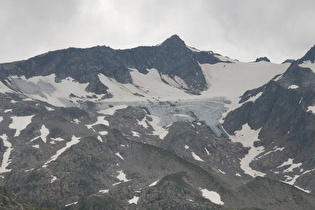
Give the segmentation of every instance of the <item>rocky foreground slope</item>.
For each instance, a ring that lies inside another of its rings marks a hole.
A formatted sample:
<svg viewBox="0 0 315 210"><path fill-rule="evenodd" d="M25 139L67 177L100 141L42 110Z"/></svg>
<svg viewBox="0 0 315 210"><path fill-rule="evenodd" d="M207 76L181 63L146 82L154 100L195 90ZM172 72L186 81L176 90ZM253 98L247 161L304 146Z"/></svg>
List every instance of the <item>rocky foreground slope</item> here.
<svg viewBox="0 0 315 210"><path fill-rule="evenodd" d="M302 58L292 63L274 64L263 59L252 63L244 63L210 52L203 52L188 46L175 34L158 46L142 47L126 50L117 50L100 46L87 49L77 49L73 48L51 52L22 61L0 65L0 165L1 184L7 191L22 197L40 206L61 209L243 209L249 208L268 209L311 209L315 208L314 161L315 117L315 81L313 48Z"/></svg>

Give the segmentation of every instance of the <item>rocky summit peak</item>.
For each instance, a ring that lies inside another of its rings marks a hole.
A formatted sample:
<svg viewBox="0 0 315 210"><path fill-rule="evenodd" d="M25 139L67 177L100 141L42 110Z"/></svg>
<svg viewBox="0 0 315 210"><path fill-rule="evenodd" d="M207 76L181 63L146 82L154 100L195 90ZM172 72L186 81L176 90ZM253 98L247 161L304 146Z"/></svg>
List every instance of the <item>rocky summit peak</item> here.
<svg viewBox="0 0 315 210"><path fill-rule="evenodd" d="M186 45L184 41L177 35L175 35L177 34L173 35L167 39L161 44L164 46L182 46L186 47Z"/></svg>
<svg viewBox="0 0 315 210"><path fill-rule="evenodd" d="M256 59L255 62L262 62L260 61L270 62L270 60L266 57L260 57Z"/></svg>
<svg viewBox="0 0 315 210"><path fill-rule="evenodd" d="M315 45L300 59L299 63L303 63L304 62L309 61L313 63L315 62Z"/></svg>

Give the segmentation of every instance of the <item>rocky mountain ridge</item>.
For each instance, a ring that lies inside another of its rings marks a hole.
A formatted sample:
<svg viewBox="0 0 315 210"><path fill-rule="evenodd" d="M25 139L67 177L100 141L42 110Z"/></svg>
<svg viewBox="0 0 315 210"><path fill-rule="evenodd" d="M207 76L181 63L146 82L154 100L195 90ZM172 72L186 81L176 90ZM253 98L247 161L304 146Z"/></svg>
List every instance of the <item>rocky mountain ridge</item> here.
<svg viewBox="0 0 315 210"><path fill-rule="evenodd" d="M314 70L310 55L292 63L276 64L263 61L255 63L244 63L210 52L203 52L187 46L176 34L158 46L137 48L126 50L114 50L108 47L95 47L87 49L70 49L51 52L23 61L0 65L0 134L1 184L7 190L24 197L41 206L62 209L123 209L156 209L174 208L183 209L236 209L250 208L271 209L311 209L315 206L314 187L314 161L312 155L314 151L314 84Z"/></svg>

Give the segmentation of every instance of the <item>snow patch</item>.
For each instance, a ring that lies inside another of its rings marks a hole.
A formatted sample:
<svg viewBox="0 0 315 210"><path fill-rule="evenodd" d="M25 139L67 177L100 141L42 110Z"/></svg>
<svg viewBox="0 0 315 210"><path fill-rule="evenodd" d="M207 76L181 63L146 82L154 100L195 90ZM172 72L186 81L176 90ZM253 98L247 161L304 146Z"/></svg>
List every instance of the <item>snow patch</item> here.
<svg viewBox="0 0 315 210"><path fill-rule="evenodd" d="M225 172L219 169L218 170L219 172L223 174L227 174Z"/></svg>
<svg viewBox="0 0 315 210"><path fill-rule="evenodd" d="M54 111L56 109L46 106L44 107L48 110L46 111Z"/></svg>
<svg viewBox="0 0 315 210"><path fill-rule="evenodd" d="M198 155L193 152L191 152L192 155L195 160L203 162L205 161L198 156Z"/></svg>
<svg viewBox="0 0 315 210"><path fill-rule="evenodd" d="M1 135L0 137L3 141L4 148L5 147L7 147L4 153L2 158L2 162L0 168L0 174L7 172L10 172L11 170L12 169L7 169L8 165L9 167L10 161L10 155L13 148L12 149L12 145L8 140L8 138L6 134Z"/></svg>
<svg viewBox="0 0 315 210"><path fill-rule="evenodd" d="M128 200L129 205L130 204L135 203L133 204L137 204L140 197L136 196L135 195L132 199Z"/></svg>
<svg viewBox="0 0 315 210"><path fill-rule="evenodd" d="M207 156L210 156L210 153L206 147L204 148L207 154Z"/></svg>
<svg viewBox="0 0 315 210"><path fill-rule="evenodd" d="M150 122L147 121L147 123L149 123L152 127L154 129L153 134L154 135L160 136L158 137L163 140L166 135L168 134L168 130L159 125L160 121L160 118L156 116L150 115L148 116L152 118L152 121Z"/></svg>
<svg viewBox="0 0 315 210"><path fill-rule="evenodd" d="M173 114L174 117L178 117L189 118L190 116L186 114Z"/></svg>
<svg viewBox="0 0 315 210"><path fill-rule="evenodd" d="M114 154L123 160L125 159L120 155L120 152L119 154L118 152Z"/></svg>
<svg viewBox="0 0 315 210"><path fill-rule="evenodd" d="M64 79L57 83L55 82L56 74L52 74L47 76L37 76L26 79L24 76L20 77L16 76L10 76L10 85L16 89L20 90L25 94L34 99L41 100L53 105L61 107L78 105L80 104L72 99L71 95L74 95L80 98L88 98L88 96L92 96L94 94L84 91L88 85L88 83L81 84L70 77Z"/></svg>
<svg viewBox="0 0 315 210"><path fill-rule="evenodd" d="M117 110L125 109L129 106L125 105L116 105L118 106L114 106L107 109L98 111L98 113L100 113L106 115L114 115Z"/></svg>
<svg viewBox="0 0 315 210"><path fill-rule="evenodd" d="M99 192L104 194L109 192L109 189L102 189L104 190L99 190Z"/></svg>
<svg viewBox="0 0 315 210"><path fill-rule="evenodd" d="M80 124L78 123L82 122L78 119L74 119L72 122L76 124Z"/></svg>
<svg viewBox="0 0 315 210"><path fill-rule="evenodd" d="M302 166L302 163L293 163L293 161L294 159L289 158L289 159L279 166L276 168L280 168L284 166L290 165L290 167L284 170L283 173L292 172L294 172L292 171L296 168L298 168Z"/></svg>
<svg viewBox="0 0 315 210"><path fill-rule="evenodd" d="M311 106L308 106L307 111L307 112L311 112L311 113L315 114L315 105Z"/></svg>
<svg viewBox="0 0 315 210"><path fill-rule="evenodd" d="M5 93L14 92L12 90L5 85L0 81L0 93Z"/></svg>
<svg viewBox="0 0 315 210"><path fill-rule="evenodd" d="M30 115L32 116L13 116L11 117L12 121L12 122L9 126L9 128L13 129L17 129L16 130L14 137L15 137L19 136L21 131L25 129L31 122L32 119L34 115Z"/></svg>
<svg viewBox="0 0 315 210"><path fill-rule="evenodd" d="M279 81L283 76L283 74L281 74L277 76L274 80L275 81Z"/></svg>
<svg viewBox="0 0 315 210"><path fill-rule="evenodd" d="M46 143L47 139L47 137L49 134L49 129L46 128L45 125L42 125L41 130L40 128L41 135L42 136L40 136L44 143Z"/></svg>
<svg viewBox="0 0 315 210"><path fill-rule="evenodd" d="M64 152L69 148L74 145L78 143L79 143L79 141L80 137L76 137L73 135L71 139L71 141L67 142L65 147L62 148L57 151L56 154L51 157L42 167L47 167L50 162L54 161Z"/></svg>
<svg viewBox="0 0 315 210"><path fill-rule="evenodd" d="M65 140L60 137L56 137L58 138L49 138L53 141L63 141Z"/></svg>
<svg viewBox="0 0 315 210"><path fill-rule="evenodd" d="M109 126L109 122L105 119L105 116L99 116L98 115L97 120L95 123L87 125L85 126L89 129L92 129L94 132L93 126L97 125L102 124L106 126Z"/></svg>
<svg viewBox="0 0 315 210"><path fill-rule="evenodd" d="M157 184L159 180L158 180L154 182L149 185L149 187L153 187L153 186L157 185Z"/></svg>
<svg viewBox="0 0 315 210"><path fill-rule="evenodd" d="M315 74L315 63L309 62L311 61L308 61L304 62L298 66L300 66L306 68L310 68Z"/></svg>
<svg viewBox="0 0 315 210"><path fill-rule="evenodd" d="M97 139L101 142L103 142L102 138L100 137L102 136L97 136Z"/></svg>
<svg viewBox="0 0 315 210"><path fill-rule="evenodd" d="M255 170L250 167L250 163L260 154L264 151L264 147L263 146L257 147L254 146L254 142L259 140L258 136L261 129L261 128L257 130L252 130L247 123L246 125L243 125L241 130L235 132L235 135L229 135L229 138L234 142L241 142L244 147L248 147L250 148L247 155L246 154L244 158L242 158L240 162L241 168L245 173L253 177L260 176L265 176L266 174Z"/></svg>
<svg viewBox="0 0 315 210"><path fill-rule="evenodd" d="M140 122L137 118L138 125L142 126L147 129L148 129L149 125L148 127L147 120L147 119L145 116Z"/></svg>
<svg viewBox="0 0 315 210"><path fill-rule="evenodd" d="M186 150L190 148L188 147L190 146L186 145L184 147Z"/></svg>
<svg viewBox="0 0 315 210"><path fill-rule="evenodd" d="M52 183L56 181L57 179L57 177L52 175L51 178L50 183Z"/></svg>
<svg viewBox="0 0 315 210"><path fill-rule="evenodd" d="M214 191L210 191L206 189L201 189L202 195L205 198L209 200L213 203L220 205L224 205L224 202L222 202L220 194L218 194L218 193Z"/></svg>
<svg viewBox="0 0 315 210"><path fill-rule="evenodd" d="M291 85L287 88L290 89L296 89L300 87L296 85L295 85Z"/></svg>
<svg viewBox="0 0 315 210"><path fill-rule="evenodd" d="M246 102L255 102L257 98L258 99L262 94L262 92L260 92L254 96L252 96L247 100L242 103L242 104Z"/></svg>
<svg viewBox="0 0 315 210"><path fill-rule="evenodd" d="M37 149L41 146L37 144L38 145L32 145L33 148L37 148Z"/></svg>
<svg viewBox="0 0 315 210"><path fill-rule="evenodd" d="M79 202L77 201L75 202L73 202L65 205L65 207L66 207L77 204Z"/></svg>
<svg viewBox="0 0 315 210"><path fill-rule="evenodd" d="M261 158L271 153L278 152L276 151L281 151L285 149L284 147L280 148L278 148L277 146L272 149L274 150L269 151L266 153L258 156L258 158Z"/></svg>
<svg viewBox="0 0 315 210"><path fill-rule="evenodd" d="M108 133L108 131L100 131L99 134L104 136L105 135L109 134Z"/></svg>
<svg viewBox="0 0 315 210"><path fill-rule="evenodd" d="M119 176L115 177L121 181L126 182L131 181L126 178L126 174L121 170L117 172L120 173L117 175Z"/></svg>
<svg viewBox="0 0 315 210"><path fill-rule="evenodd" d="M140 137L140 134L138 132L134 131L132 131L132 135L135 137Z"/></svg>

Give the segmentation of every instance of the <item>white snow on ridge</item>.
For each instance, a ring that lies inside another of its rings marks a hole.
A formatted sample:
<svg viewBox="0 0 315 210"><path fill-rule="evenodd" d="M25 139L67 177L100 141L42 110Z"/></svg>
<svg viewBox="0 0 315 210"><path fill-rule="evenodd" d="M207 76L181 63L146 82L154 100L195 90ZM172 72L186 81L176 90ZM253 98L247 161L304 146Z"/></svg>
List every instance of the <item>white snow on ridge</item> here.
<svg viewBox="0 0 315 210"><path fill-rule="evenodd" d="M10 155L13 148L12 149L12 145L8 140L8 138L6 134L1 135L0 137L3 141L4 146L7 147L7 148L4 153L2 158L2 162L0 168L0 174L7 172L10 172L11 170L12 169L7 169L7 168L10 163Z"/></svg>
<svg viewBox="0 0 315 210"><path fill-rule="evenodd" d="M247 100L242 103L242 104L248 102L254 102L261 96L263 92L261 92L257 94L256 95L251 97Z"/></svg>
<svg viewBox="0 0 315 210"><path fill-rule="evenodd" d="M275 79L274 77L274 81L279 81L283 76L283 74L278 75Z"/></svg>
<svg viewBox="0 0 315 210"><path fill-rule="evenodd" d="M30 115L32 116L13 116L11 117L12 121L12 122L9 126L9 128L13 129L17 129L16 130L14 137L19 136L21 131L25 129L31 122L32 119L34 115Z"/></svg>
<svg viewBox="0 0 315 210"><path fill-rule="evenodd" d="M220 193L219 195L218 193L214 191L210 191L206 189L200 189L202 193L202 196L207 199L211 201L213 203L220 205L224 205L224 203L221 199Z"/></svg>
<svg viewBox="0 0 315 210"><path fill-rule="evenodd" d="M71 141L67 142L65 147L62 148L57 151L56 154L51 157L42 167L47 167L50 162L54 161L64 152L69 148L74 145L78 143L79 143L79 139L81 138L77 137L76 137L73 135L71 139Z"/></svg>
<svg viewBox="0 0 315 210"><path fill-rule="evenodd" d="M311 113L315 114L315 105L311 106L310 105L307 109L307 112L311 112Z"/></svg>
<svg viewBox="0 0 315 210"><path fill-rule="evenodd" d="M246 125L243 125L241 130L235 132L235 135L229 135L229 138L234 142L238 142L242 143L244 147L248 147L250 148L247 155L242 159L241 160L240 165L241 163L241 168L244 172L245 173L253 177L260 176L265 176L265 174L261 172L257 171L253 169L249 166L252 161L260 154L264 151L264 147L260 146L261 147L256 147L254 146L254 142L259 140L258 136L261 129L256 130L252 130L247 123Z"/></svg>

